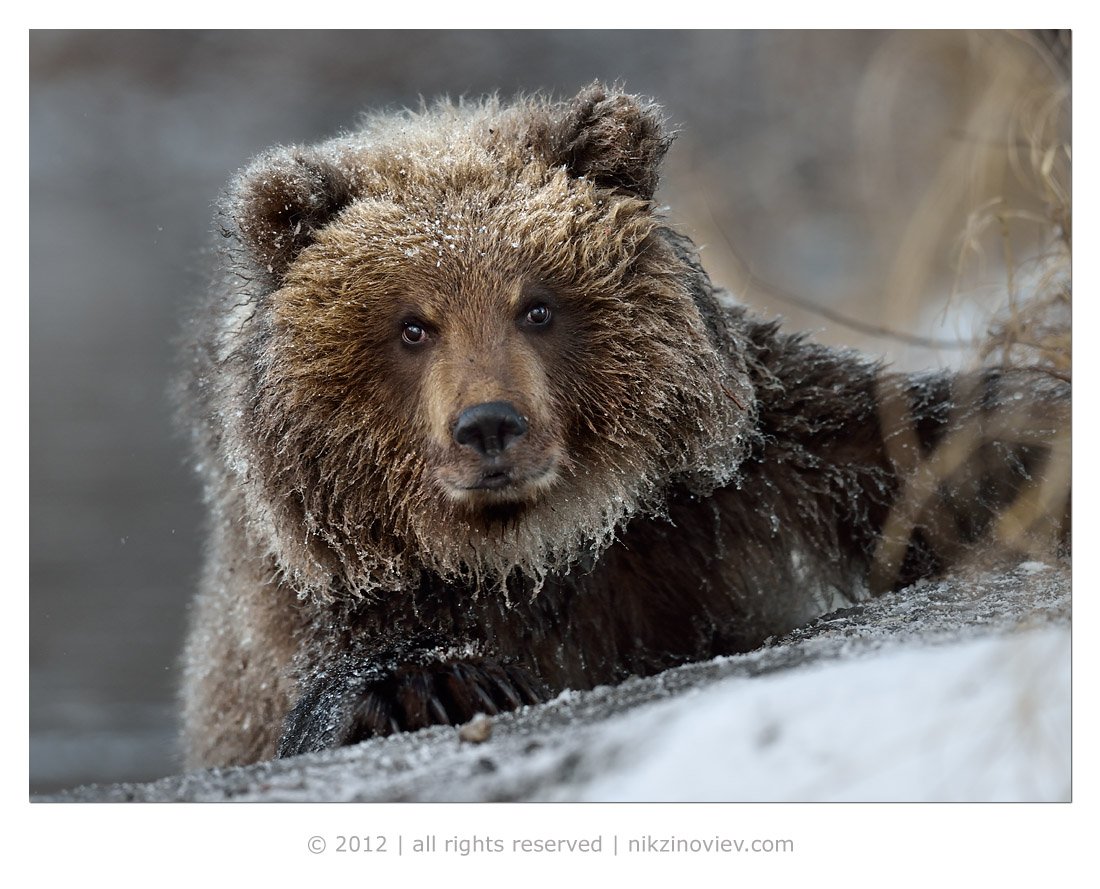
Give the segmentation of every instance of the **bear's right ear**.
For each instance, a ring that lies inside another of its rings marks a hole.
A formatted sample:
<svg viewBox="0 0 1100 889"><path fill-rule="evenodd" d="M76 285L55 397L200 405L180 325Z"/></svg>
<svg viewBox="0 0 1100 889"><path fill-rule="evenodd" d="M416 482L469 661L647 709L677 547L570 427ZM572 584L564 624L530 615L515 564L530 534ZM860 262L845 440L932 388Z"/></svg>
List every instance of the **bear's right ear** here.
<svg viewBox="0 0 1100 889"><path fill-rule="evenodd" d="M288 267L303 249L313 241L316 232L354 199L348 176L331 161L305 149L279 149L258 159L237 179L224 206L232 222L226 234L238 238L258 272L276 286L281 282Z"/></svg>
<svg viewBox="0 0 1100 889"><path fill-rule="evenodd" d="M634 95L610 91L599 83L593 83L564 105L544 133L534 135L544 140L543 148L553 164L561 164L574 176L584 176L600 187L650 200L658 184L660 163L674 138L666 133L659 106Z"/></svg>

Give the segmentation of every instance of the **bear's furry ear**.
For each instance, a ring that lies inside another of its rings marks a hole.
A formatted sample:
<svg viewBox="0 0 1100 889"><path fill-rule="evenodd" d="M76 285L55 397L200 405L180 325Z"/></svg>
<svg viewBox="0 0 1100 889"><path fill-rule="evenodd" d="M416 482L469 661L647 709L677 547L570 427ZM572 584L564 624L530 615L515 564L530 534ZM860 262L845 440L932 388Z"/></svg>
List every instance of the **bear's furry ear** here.
<svg viewBox="0 0 1100 889"><path fill-rule="evenodd" d="M672 141L672 136L666 134L659 106L635 96L608 91L603 85L594 82L562 107L563 114L550 124L546 146L552 163L564 165L573 175L586 177L602 187L650 200L658 184L660 163Z"/></svg>
<svg viewBox="0 0 1100 889"><path fill-rule="evenodd" d="M232 223L226 234L238 236L259 273L276 286L281 281L288 267L301 251L313 241L316 232L353 199L353 192L347 176L334 162L306 149L279 149L258 159L240 177L231 190L225 207Z"/></svg>

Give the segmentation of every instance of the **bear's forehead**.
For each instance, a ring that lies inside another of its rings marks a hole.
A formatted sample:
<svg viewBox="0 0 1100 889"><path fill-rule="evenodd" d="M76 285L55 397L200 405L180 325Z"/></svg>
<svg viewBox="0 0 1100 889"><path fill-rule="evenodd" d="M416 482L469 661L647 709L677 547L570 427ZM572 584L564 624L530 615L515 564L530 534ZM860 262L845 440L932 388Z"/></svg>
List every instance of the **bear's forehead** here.
<svg viewBox="0 0 1100 889"><path fill-rule="evenodd" d="M424 156L403 154L363 157L357 160L353 201L317 233L315 243L294 262L289 278L316 286L361 294L392 290L441 294L461 299L471 293L496 300L516 301L518 287L534 282L561 288L614 288L631 266L631 259L657 222L649 202L605 191L588 180L534 159L519 168L494 166L492 154L482 151L472 158L453 154L432 155L435 165L426 163Z"/></svg>
<svg viewBox="0 0 1100 889"><path fill-rule="evenodd" d="M285 283L296 294L310 294L321 303L329 304L334 295L367 306L386 306L433 320L467 310L500 312L514 307L523 299L525 286L541 280L543 273L531 259L524 239L514 236L487 211L476 212L460 207L404 207L388 201L359 200L344 211L340 219L319 233L316 243L305 250L289 270Z"/></svg>
<svg viewBox="0 0 1100 889"><path fill-rule="evenodd" d="M561 174L550 174L539 184L519 180L495 182L492 188L453 188L444 174L416 189L376 188L357 197L330 223L318 233L317 244L336 268L364 263L441 268L459 261L465 270L476 268L480 260L506 267L525 264L535 250L550 259L569 242L592 236L595 225L606 226L607 216L615 214L614 200L598 194L587 182L579 182Z"/></svg>
<svg viewBox="0 0 1100 889"><path fill-rule="evenodd" d="M356 201L344 211L339 220L318 236L318 246L333 262L333 270L340 276L349 274L371 276L376 271L391 274L401 273L429 278L457 269L466 281L475 281L489 269L505 272L523 265L524 243L506 210L455 201L440 202L434 206L421 204L403 205L387 200L367 200Z"/></svg>

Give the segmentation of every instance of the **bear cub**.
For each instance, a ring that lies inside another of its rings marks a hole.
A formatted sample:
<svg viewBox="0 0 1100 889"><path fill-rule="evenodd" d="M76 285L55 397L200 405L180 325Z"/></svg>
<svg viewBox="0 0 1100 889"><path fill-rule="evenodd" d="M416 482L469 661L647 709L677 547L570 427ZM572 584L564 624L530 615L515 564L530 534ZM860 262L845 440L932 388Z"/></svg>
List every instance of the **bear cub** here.
<svg viewBox="0 0 1100 889"><path fill-rule="evenodd" d="M190 766L242 764L515 709L557 694L752 648L853 598L905 585L957 561L996 524L997 515L1041 476L1050 438L1067 422L1068 386L1041 375L1016 372L896 374L851 352L821 347L751 315L709 281L693 244L663 220L653 200L661 160L671 142L657 105L595 84L567 102L541 98L438 105L423 112L373 116L355 131L312 147L274 148L234 179L219 208L226 248L222 275L197 313L187 353L187 412L210 516L206 562L185 657L185 745ZM959 429L973 446L922 489L911 483Z"/></svg>

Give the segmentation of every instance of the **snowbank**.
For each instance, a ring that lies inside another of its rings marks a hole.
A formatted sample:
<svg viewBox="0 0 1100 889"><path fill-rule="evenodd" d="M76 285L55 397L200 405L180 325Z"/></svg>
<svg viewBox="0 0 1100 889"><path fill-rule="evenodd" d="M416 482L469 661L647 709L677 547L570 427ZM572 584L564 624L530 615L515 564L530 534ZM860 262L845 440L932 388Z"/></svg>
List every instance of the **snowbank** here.
<svg viewBox="0 0 1100 889"><path fill-rule="evenodd" d="M150 783L87 787L40 799L47 801L303 801L600 800L605 801L1068 800L1070 796L1070 580L1068 566L1025 563L1012 571L922 583L898 593L839 611L751 653L678 668L656 676L583 692L567 692L545 705L493 718L485 741L464 740L457 729L439 727L323 753L243 768L196 772Z"/></svg>

